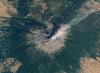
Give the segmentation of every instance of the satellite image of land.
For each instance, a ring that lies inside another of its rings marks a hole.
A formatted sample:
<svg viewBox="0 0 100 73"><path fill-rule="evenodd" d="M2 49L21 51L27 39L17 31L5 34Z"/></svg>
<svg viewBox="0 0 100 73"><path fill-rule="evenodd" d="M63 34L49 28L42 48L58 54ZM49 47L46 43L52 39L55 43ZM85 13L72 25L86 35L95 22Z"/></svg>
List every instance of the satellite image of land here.
<svg viewBox="0 0 100 73"><path fill-rule="evenodd" d="M100 0L0 0L0 73L100 73Z"/></svg>

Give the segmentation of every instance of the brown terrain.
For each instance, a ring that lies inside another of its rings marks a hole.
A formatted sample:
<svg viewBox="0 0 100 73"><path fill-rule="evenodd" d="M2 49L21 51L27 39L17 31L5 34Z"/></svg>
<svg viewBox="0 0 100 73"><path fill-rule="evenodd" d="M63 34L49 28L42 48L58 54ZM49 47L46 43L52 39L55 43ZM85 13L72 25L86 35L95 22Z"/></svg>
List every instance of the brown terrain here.
<svg viewBox="0 0 100 73"><path fill-rule="evenodd" d="M81 63L80 61L81 65L81 68L80 73L100 73L100 58L98 57L95 59L89 58L91 57L87 58L88 57L84 58L81 58ZM9 3L5 0L0 0L0 16L3 17L10 17L9 11L10 12L15 13L17 12L15 8ZM9 68L12 73L16 73L17 69L23 64L20 63L15 61L15 63L14 61L15 65L11 65L11 67L8 67L8 71L9 70ZM91 5L92 3L91 7L95 7L97 10L100 10L100 4L97 2L93 2L95 1L91 0ZM5 68L7 71L7 69L3 64L2 65L0 61L0 73L1 73L1 70L2 72ZM10 59L6 59L6 60L5 59L3 63L7 64L8 63L10 66L11 62L6 61L9 60ZM64 44L60 44L61 46ZM62 34L65 32L60 33ZM42 45L38 46L41 47L41 46ZM90 6L89 4L88 6ZM45 51L47 51L46 49ZM6 63L4 62L8 62Z"/></svg>
<svg viewBox="0 0 100 73"><path fill-rule="evenodd" d="M96 60L91 58L82 58L81 61L81 68L80 73L100 73L100 58L97 57Z"/></svg>
<svg viewBox="0 0 100 73"><path fill-rule="evenodd" d="M16 9L9 3L8 2L7 0L0 0L0 16L5 17L10 17L11 16L10 13L13 13L11 14L16 13L17 13Z"/></svg>
<svg viewBox="0 0 100 73"><path fill-rule="evenodd" d="M0 73L5 72L5 71L9 71L13 73L16 73L17 71L22 65L21 62L19 62L18 60L15 60L15 58L6 58L5 60L2 60L0 59ZM0 17L11 17L11 14L16 14L17 12L16 9L7 0L0 0ZM5 21L4 19L0 18L0 21L2 23L3 21ZM4 34L0 33L0 36ZM0 26L3 26L0 24ZM9 12L11 12L9 13ZM10 13L12 13L10 14ZM5 25L4 26L5 26ZM1 50L0 50L1 51Z"/></svg>

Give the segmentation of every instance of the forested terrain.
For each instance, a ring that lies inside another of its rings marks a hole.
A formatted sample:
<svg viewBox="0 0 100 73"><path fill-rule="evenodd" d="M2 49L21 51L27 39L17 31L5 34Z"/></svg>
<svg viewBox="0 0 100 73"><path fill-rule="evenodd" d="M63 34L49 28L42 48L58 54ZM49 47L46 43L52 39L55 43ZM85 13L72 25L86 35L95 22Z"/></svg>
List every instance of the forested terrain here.
<svg viewBox="0 0 100 73"><path fill-rule="evenodd" d="M0 0L0 73L99 73L100 71L100 1L98 0Z"/></svg>

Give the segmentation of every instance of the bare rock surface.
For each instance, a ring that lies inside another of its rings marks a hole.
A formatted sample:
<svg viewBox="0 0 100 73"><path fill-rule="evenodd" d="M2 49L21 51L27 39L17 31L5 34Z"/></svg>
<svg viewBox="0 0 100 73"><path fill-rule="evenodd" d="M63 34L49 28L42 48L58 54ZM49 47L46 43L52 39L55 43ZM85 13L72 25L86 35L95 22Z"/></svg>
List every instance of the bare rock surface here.
<svg viewBox="0 0 100 73"><path fill-rule="evenodd" d="M3 17L11 17L11 14L16 14L17 12L15 8L6 0L0 0L0 16Z"/></svg>
<svg viewBox="0 0 100 73"><path fill-rule="evenodd" d="M39 48L36 50L43 51L45 53L49 54L54 53L60 50L60 52L65 45L64 43L67 35L68 32L69 34L70 28L68 28L68 31L67 28L67 26L61 26L57 32L48 40L45 39L45 38L47 35L41 30L36 30L34 29L30 31L31 33L32 34L28 33L26 37L28 42L26 43L30 44L30 42L33 48L33 44L35 41L36 48ZM100 57L97 57L95 58L97 59L94 59L90 57L82 57L80 61L80 65L81 69L80 68L79 73L100 73ZM14 58L6 58L4 59L0 59L0 73L8 72L17 73L17 71L21 68L22 64L23 63L19 61ZM34 12L35 11L34 9L32 13L32 9L30 9L30 13L26 15L28 16L25 17L32 16L33 18L37 17L35 18L42 20L42 16L45 12L46 10L50 8L50 6L46 6L48 5L42 0L33 0L33 8L37 8L40 7L40 9L35 9L38 11ZM17 11L15 7L6 0L0 0L0 17L11 17L11 15L16 14L17 14ZM80 11L81 14L82 10L84 14L86 10L86 14L94 12L100 10L100 3L98 2L93 1L95 0L89 0L84 6L83 4L83 9L80 9L81 13ZM57 7L58 9L60 4L58 2L56 6L54 2L51 2L52 5L52 3L54 4L51 7L52 12L56 12L55 11ZM0 19L0 27L5 26L8 24L5 19L1 18ZM0 43L2 39L2 36L3 38L6 32L4 32L0 31ZM64 71L59 71L61 72L56 72L59 73L68 73ZM0 52L1 50L1 42L0 44ZM98 47L98 52L99 52L100 50ZM56 8L53 9L53 6ZM28 52L31 54L31 51ZM100 54L98 53L98 55L99 56ZM98 44L99 46L100 44L100 43ZM5 54L4 51L3 54ZM37 54L36 57L38 57ZM72 20L75 21L77 20ZM70 22L73 23L75 22ZM98 42L100 42L99 40ZM70 68L72 68L71 66Z"/></svg>
<svg viewBox="0 0 100 73"><path fill-rule="evenodd" d="M100 58L98 56L96 59L88 58L82 58L81 61L81 69L80 73L99 73L100 71Z"/></svg>

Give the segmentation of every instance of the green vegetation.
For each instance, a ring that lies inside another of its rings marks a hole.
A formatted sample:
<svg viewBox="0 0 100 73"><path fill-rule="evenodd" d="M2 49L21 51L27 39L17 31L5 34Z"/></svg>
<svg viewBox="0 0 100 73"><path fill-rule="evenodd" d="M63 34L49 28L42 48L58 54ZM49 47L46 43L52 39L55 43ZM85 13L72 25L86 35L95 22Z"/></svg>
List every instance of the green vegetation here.
<svg viewBox="0 0 100 73"><path fill-rule="evenodd" d="M85 19L76 25L74 26L72 26L70 34L68 39L66 40L64 48L60 53L57 53L53 55L49 55L45 53L38 51L36 47L35 49L35 45L33 41L35 39L32 37L36 35L29 31L42 30L44 30L42 32L43 34L45 30L44 28L47 22L53 23L55 26L61 23L67 23L71 21L72 19L76 17L78 9L82 6L81 5L87 0L48 0L40 1L40 3L33 4L32 5L31 0L9 0L16 8L16 9L18 12L18 14L10 16L12 17L10 18L0 18L0 60L8 58L13 57L19 60L23 63L23 66L15 73L55 73L60 72L77 73L77 72L80 68L80 58L85 56L89 56L94 58L98 55L96 55L97 49L94 48L100 48L100 46L97 46L98 43L97 42L100 31L100 11L95 12L91 14ZM28 33L32 35L33 36L28 39L32 38L32 40L27 40ZM47 9L43 7L47 5ZM43 9L43 13L39 12ZM41 20L38 19L40 16ZM44 4L44 6L42 5L40 4ZM39 5L39 9L38 7ZM32 10L33 8L33 12Z"/></svg>

